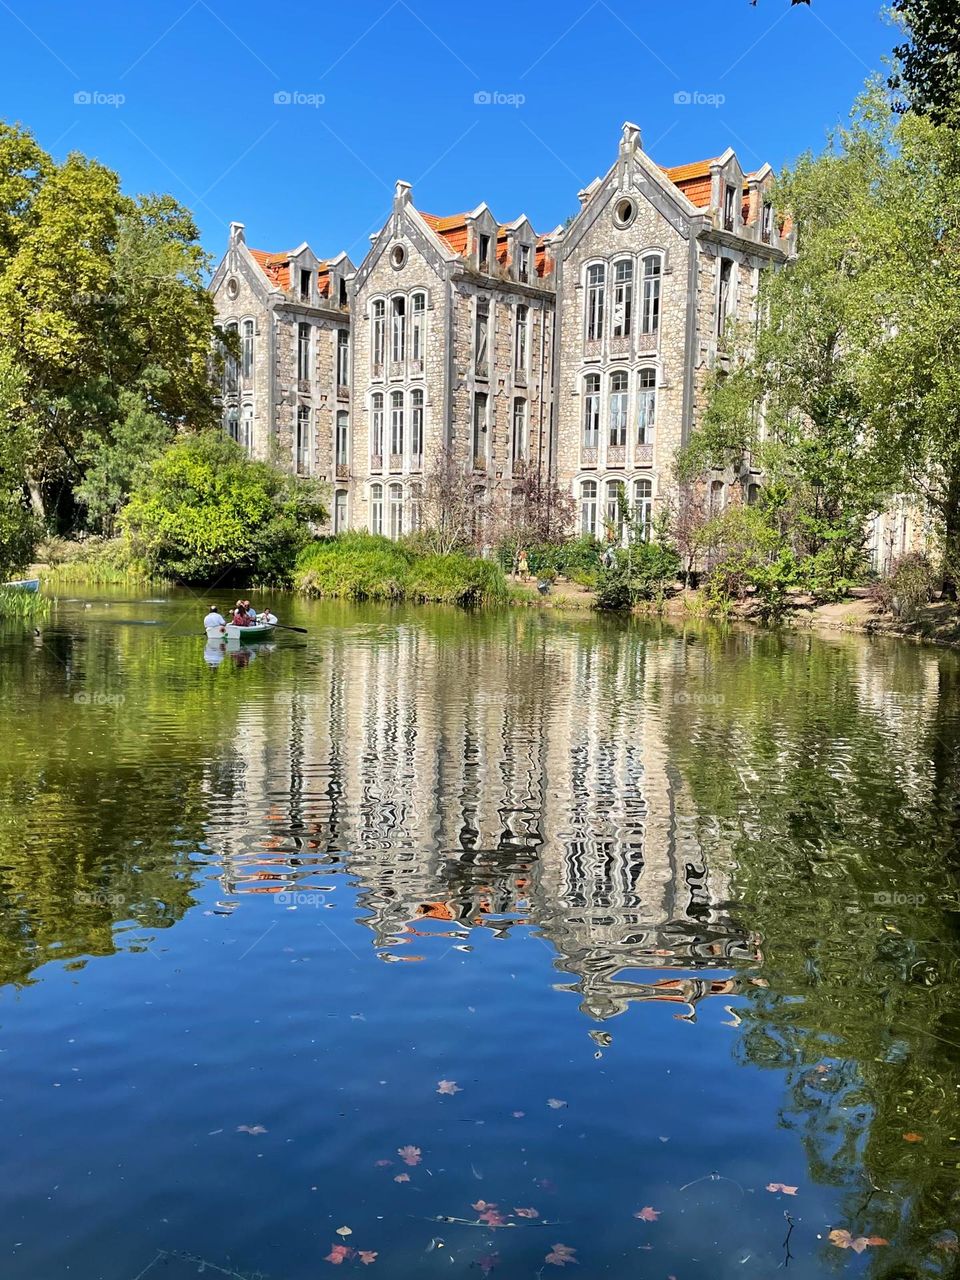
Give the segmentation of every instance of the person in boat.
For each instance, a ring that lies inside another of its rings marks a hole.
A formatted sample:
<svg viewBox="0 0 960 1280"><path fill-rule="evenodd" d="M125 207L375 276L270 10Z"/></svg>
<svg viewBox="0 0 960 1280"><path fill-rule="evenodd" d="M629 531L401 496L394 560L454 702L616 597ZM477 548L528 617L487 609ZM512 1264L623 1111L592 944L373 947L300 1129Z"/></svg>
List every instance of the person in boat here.
<svg viewBox="0 0 960 1280"><path fill-rule="evenodd" d="M226 620L219 611L216 605L212 604L207 615L204 619L204 628L207 629L214 627L224 627L226 624Z"/></svg>
<svg viewBox="0 0 960 1280"><path fill-rule="evenodd" d="M250 625L250 619L243 601L237 601L233 613L231 621L234 625L242 627Z"/></svg>
<svg viewBox="0 0 960 1280"><path fill-rule="evenodd" d="M257 619L257 612L249 600L244 600L242 603L247 615L251 622L255 623Z"/></svg>
<svg viewBox="0 0 960 1280"><path fill-rule="evenodd" d="M262 624L273 625L277 625L278 619L269 606L266 606L263 612L258 615L257 621Z"/></svg>

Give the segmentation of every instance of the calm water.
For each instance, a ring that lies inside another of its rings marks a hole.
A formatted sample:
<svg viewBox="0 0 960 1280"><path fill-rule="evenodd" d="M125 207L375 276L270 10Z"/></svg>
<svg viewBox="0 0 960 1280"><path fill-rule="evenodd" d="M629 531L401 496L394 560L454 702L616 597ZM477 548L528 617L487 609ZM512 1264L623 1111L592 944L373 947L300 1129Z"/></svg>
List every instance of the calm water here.
<svg viewBox="0 0 960 1280"><path fill-rule="evenodd" d="M956 655L856 637L775 636L514 612L498 616L281 603L282 617L310 628L243 657L204 649L197 607L183 594L148 600L103 596L63 602L39 635L0 630L0 1273L4 1280L179 1280L198 1271L313 1280L333 1264L394 1278L555 1275L565 1263L576 1275L665 1280L834 1276L953 1276L960 1217L960 666ZM890 1241L854 1251L829 1242L831 1229Z"/></svg>

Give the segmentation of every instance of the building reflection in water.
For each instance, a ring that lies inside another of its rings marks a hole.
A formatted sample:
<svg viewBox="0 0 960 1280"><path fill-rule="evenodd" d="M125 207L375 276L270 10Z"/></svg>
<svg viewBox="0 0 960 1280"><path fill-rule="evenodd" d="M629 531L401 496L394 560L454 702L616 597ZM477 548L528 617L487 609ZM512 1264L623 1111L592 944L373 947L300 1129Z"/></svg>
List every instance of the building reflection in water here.
<svg viewBox="0 0 960 1280"><path fill-rule="evenodd" d="M601 1020L623 1011L632 1000L674 1001L688 1018L704 995L728 996L756 977L760 942L737 925L727 906L730 865L709 865L702 855L695 814L666 745L676 686L689 659L682 636L661 636L648 644L633 628L544 628L538 618L519 617L496 629L475 625L453 639L418 625L338 629L324 649L321 662L245 707L231 759L211 781L211 845L221 854L226 893L328 892L345 873L356 883L364 913L359 919L384 961L408 960L434 946L470 946L472 930L531 928L550 946L585 1012Z"/></svg>

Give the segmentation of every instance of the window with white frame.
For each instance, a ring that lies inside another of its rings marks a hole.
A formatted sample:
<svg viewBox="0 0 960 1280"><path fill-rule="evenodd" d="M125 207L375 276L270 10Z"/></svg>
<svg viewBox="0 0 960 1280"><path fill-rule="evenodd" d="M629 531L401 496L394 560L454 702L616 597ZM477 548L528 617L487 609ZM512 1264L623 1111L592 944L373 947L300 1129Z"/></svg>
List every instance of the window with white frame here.
<svg viewBox="0 0 960 1280"><path fill-rule="evenodd" d="M371 454L376 457L381 457L383 453L384 429L384 394L377 392L371 398Z"/></svg>
<svg viewBox="0 0 960 1280"><path fill-rule="evenodd" d="M410 405L411 457L415 466L419 465L423 452L424 424L424 393L422 389L416 388L410 392Z"/></svg>
<svg viewBox="0 0 960 1280"><path fill-rule="evenodd" d="M597 482L593 480L583 480L580 486L580 530L582 535L596 537L597 533Z"/></svg>
<svg viewBox="0 0 960 1280"><path fill-rule="evenodd" d="M527 450L527 400L518 397L514 399L513 406L512 439L511 457L514 463L525 461Z"/></svg>
<svg viewBox="0 0 960 1280"><path fill-rule="evenodd" d="M652 443L654 435L657 387L657 373L655 368L644 368L639 371L637 398L637 443L642 446Z"/></svg>
<svg viewBox="0 0 960 1280"><path fill-rule="evenodd" d="M238 390L239 369L237 360L233 354L225 354L223 384L225 394L234 393ZM225 327L225 334L235 336L238 332L238 326L236 322L230 322Z"/></svg>
<svg viewBox="0 0 960 1280"><path fill-rule="evenodd" d="M370 532L374 534L383 534L383 488L382 484L377 483L370 486Z"/></svg>
<svg viewBox="0 0 960 1280"><path fill-rule="evenodd" d="M228 436L236 443L239 443L239 411L235 406L228 409L226 416L226 427Z"/></svg>
<svg viewBox="0 0 960 1280"><path fill-rule="evenodd" d="M724 230L731 232L735 230L736 216L736 211L737 189L735 185L727 184L724 191L723 224Z"/></svg>
<svg viewBox="0 0 960 1280"><path fill-rule="evenodd" d="M250 402L242 406L240 419L239 442L248 453L252 452L253 440L253 406Z"/></svg>
<svg viewBox="0 0 960 1280"><path fill-rule="evenodd" d="M475 370L477 375L485 378L488 372L489 352L489 322L490 312L489 303L486 299L478 298L476 304L475 345Z"/></svg>
<svg viewBox="0 0 960 1280"><path fill-rule="evenodd" d="M335 491L334 502L334 532L337 533L343 532L347 527L347 507L348 495L346 490L339 489Z"/></svg>
<svg viewBox="0 0 960 1280"><path fill-rule="evenodd" d="M761 235L763 242L768 244L772 242L773 237L774 211L772 203L768 201L764 201L761 214Z"/></svg>
<svg viewBox="0 0 960 1280"><path fill-rule="evenodd" d="M651 336L657 335L659 330L661 291L662 261L660 254L650 254L643 259L642 302L641 330L644 335Z"/></svg>
<svg viewBox="0 0 960 1280"><path fill-rule="evenodd" d="M488 395L482 391L474 394L472 443L473 447L473 458L478 463L485 464L487 453L487 427Z"/></svg>
<svg viewBox="0 0 960 1280"><path fill-rule="evenodd" d="M385 356L385 302L381 299L373 301L372 310L371 355L374 373L382 372Z"/></svg>
<svg viewBox="0 0 960 1280"><path fill-rule="evenodd" d="M601 379L599 373L586 374L584 381L584 389L582 439L583 447L587 449L597 449L599 442L601 403Z"/></svg>
<svg viewBox="0 0 960 1280"><path fill-rule="evenodd" d="M391 298L391 358L394 363L401 363L405 360L406 340L406 298L400 295Z"/></svg>
<svg viewBox="0 0 960 1280"><path fill-rule="evenodd" d="M653 509L652 480L641 478L634 483L634 521L640 538L644 541L649 541L652 524Z"/></svg>
<svg viewBox="0 0 960 1280"><path fill-rule="evenodd" d="M243 379L247 382L252 381L254 366L254 322L251 318L243 322L241 346L241 367Z"/></svg>
<svg viewBox="0 0 960 1280"><path fill-rule="evenodd" d="M587 268L586 302L586 336L589 341L600 340L603 335L603 316L605 301L605 264L593 264Z"/></svg>
<svg viewBox="0 0 960 1280"><path fill-rule="evenodd" d="M404 444L404 402L403 393L399 391L393 391L390 398L390 454L402 456Z"/></svg>
<svg viewBox="0 0 960 1280"><path fill-rule="evenodd" d="M335 432L335 461L338 468L348 466L349 416L347 411L338 411L336 415Z"/></svg>
<svg viewBox="0 0 960 1280"><path fill-rule="evenodd" d="M621 259L613 264L613 294L612 325L611 332L613 337L630 337L632 319L633 265L632 259Z"/></svg>
<svg viewBox="0 0 960 1280"><path fill-rule="evenodd" d="M734 269L734 262L728 258L722 258L720 264L716 332L718 338L723 338L727 323L733 308L733 298L735 290L733 273Z"/></svg>
<svg viewBox="0 0 960 1280"><path fill-rule="evenodd" d="M622 541L624 524L624 484L622 480L611 479L606 482L605 518L605 525L613 540L618 542Z"/></svg>
<svg viewBox="0 0 960 1280"><path fill-rule="evenodd" d="M349 383L349 330L342 329L337 331L337 359L336 379L338 387L347 387Z"/></svg>
<svg viewBox="0 0 960 1280"><path fill-rule="evenodd" d="M411 359L416 362L423 362L424 356L426 296L421 292L412 294L411 305Z"/></svg>
<svg viewBox="0 0 960 1280"><path fill-rule="evenodd" d="M515 360L515 369L519 374L526 375L527 369L528 347L529 311L528 305L519 304L516 309Z"/></svg>
<svg viewBox="0 0 960 1280"><path fill-rule="evenodd" d="M298 380L303 381L309 380L311 376L311 324L302 321L298 326Z"/></svg>
<svg viewBox="0 0 960 1280"><path fill-rule="evenodd" d="M725 504L725 486L723 480L713 480L710 485L709 502L709 515L713 517L720 514L724 510Z"/></svg>
<svg viewBox="0 0 960 1280"><path fill-rule="evenodd" d="M616 371L610 375L608 408L609 418L609 444L614 447L626 445L629 390L629 375L624 371Z"/></svg>
<svg viewBox="0 0 960 1280"><path fill-rule="evenodd" d="M311 416L310 406L299 405L297 412L295 450L295 462L297 474L306 475L309 470L309 451Z"/></svg>
<svg viewBox="0 0 960 1280"><path fill-rule="evenodd" d="M398 483L394 483L389 486L388 493L389 517L389 536L395 540L400 538L403 533L403 493L402 486Z"/></svg>

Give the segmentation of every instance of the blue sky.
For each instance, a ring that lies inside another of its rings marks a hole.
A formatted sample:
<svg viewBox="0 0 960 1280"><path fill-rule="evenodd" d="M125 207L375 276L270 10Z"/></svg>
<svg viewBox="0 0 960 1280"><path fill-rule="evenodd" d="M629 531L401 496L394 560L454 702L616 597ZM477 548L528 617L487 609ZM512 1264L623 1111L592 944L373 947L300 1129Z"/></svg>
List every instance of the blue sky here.
<svg viewBox="0 0 960 1280"><path fill-rule="evenodd" d="M299 2L274 7L248 0L177 0L165 3L0 0L0 117L26 124L58 159L78 148L120 171L126 191L167 190L194 210L206 248L219 257L231 218L244 221L252 246L281 251L306 240L323 257L345 248L358 263L388 212L396 178L412 181L417 207L441 215L487 203L502 221L524 213L544 232L577 210L576 191L613 162L623 120L639 123L645 147L660 164L676 164L713 155L732 144L747 169L768 160L777 168L807 148L820 148L828 128L845 116L863 81L895 44L895 32L880 18L880 0L813 0L812 8L772 0L580 0L475 7L432 0L361 0L333 5Z"/></svg>

